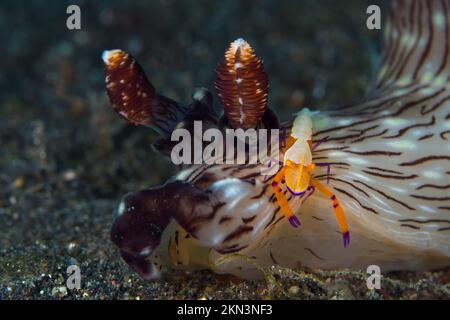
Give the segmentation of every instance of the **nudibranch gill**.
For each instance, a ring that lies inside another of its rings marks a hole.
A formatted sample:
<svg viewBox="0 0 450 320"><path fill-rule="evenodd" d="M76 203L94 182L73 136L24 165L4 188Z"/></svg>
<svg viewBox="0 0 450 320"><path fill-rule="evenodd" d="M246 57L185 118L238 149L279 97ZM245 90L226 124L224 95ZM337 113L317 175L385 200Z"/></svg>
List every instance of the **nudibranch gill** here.
<svg viewBox="0 0 450 320"><path fill-rule="evenodd" d="M278 265L291 268L364 269L373 264L378 265L384 272L392 270L424 270L450 266L450 38L450 2L445 0L430 1L392 1L388 20L384 26L384 50L377 78L370 88L370 94L359 102L316 114L306 111L292 122L281 123L268 105L269 82L261 60L246 41L239 39L231 44L217 70L216 90L224 109L223 115L218 115L213 107L213 96L207 89L197 89L190 104L184 105L157 93L134 58L122 50L105 51L106 85L114 110L132 124L149 126L161 134L153 148L167 157L173 145L170 136L175 128L184 128L192 133L194 121L201 120L204 128L280 129L293 138L272 147L280 149L281 158L280 175L261 175L261 164L198 164L181 167L179 172L164 185L128 194L121 200L111 232L111 238L126 262L144 278L151 279L171 270L184 269L195 270L208 268L220 273L228 273L251 279L261 277L260 266ZM340 239L347 232L351 228L351 245L345 249ZM311 192L311 186L323 192Z"/></svg>

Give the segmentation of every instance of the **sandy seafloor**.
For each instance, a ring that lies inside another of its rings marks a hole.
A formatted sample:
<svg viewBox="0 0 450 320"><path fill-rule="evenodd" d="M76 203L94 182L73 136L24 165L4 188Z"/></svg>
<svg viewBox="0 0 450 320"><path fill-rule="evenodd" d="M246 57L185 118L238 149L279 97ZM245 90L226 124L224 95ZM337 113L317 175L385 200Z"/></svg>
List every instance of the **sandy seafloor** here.
<svg viewBox="0 0 450 320"><path fill-rule="evenodd" d="M117 117L110 107L104 88L104 77L101 53L104 49L122 48L137 57L158 91L187 104L195 87L203 86L213 90L214 70L229 42L243 36L264 60L271 86L269 104L284 118L304 105L325 109L329 106L347 103L362 95L372 75L380 45L381 31L368 31L365 26L367 2L359 0L345 1L106 1L2 1L0 7L0 158L0 299L242 299L275 299L279 298L334 299L368 298L373 299L450 299L450 270L419 273L400 272L384 275L380 291L367 290L364 272L270 269L270 278L257 282L244 281L230 276L219 276L207 271L169 277L156 281L144 281L131 272L109 240L109 231L119 199L125 193L160 184L174 173L174 168L149 148L157 136L147 128L130 126ZM69 31L65 28L66 6L73 3L81 4L82 11L82 31ZM65 286L66 269L69 264L79 264L82 274L82 289L69 291Z"/></svg>

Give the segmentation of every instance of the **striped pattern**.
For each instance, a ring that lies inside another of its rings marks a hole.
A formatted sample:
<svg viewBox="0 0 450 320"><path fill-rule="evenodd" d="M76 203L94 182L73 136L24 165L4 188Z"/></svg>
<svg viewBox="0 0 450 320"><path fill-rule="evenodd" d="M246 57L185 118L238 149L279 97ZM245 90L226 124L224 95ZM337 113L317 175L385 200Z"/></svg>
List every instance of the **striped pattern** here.
<svg viewBox="0 0 450 320"><path fill-rule="evenodd" d="M448 0L413 1L407 0L393 1L390 13L390 18L385 27L385 49L376 86L379 90L388 89L394 86L409 86L415 83L424 83L428 84L435 83L442 85L448 82L450 67L448 57L450 50L449 35L449 24L450 6Z"/></svg>
<svg viewBox="0 0 450 320"><path fill-rule="evenodd" d="M215 84L219 98L224 106L224 111L226 116L232 128L255 128L262 118L266 108L269 86L267 74L264 72L262 60L256 56L253 50L247 42L241 38L231 43L231 44L225 55L225 62L219 65L216 72L217 76Z"/></svg>
<svg viewBox="0 0 450 320"><path fill-rule="evenodd" d="M428 1L392 1L389 19L385 28L385 46L380 71L370 95L359 103L347 105L319 115L314 120L313 142L324 141L313 153L314 163L331 163L331 175L327 175L325 167L319 167L312 173L316 179L329 183L345 209L352 232L352 245L344 250L340 238L340 234L328 199L317 193L296 198L283 189L290 205L302 218L301 228L292 228L280 212L271 184L274 177L261 176L261 165L199 165L180 172L176 178L190 182L213 197L223 205L215 207L205 219L196 222L192 234L202 246L216 249L209 251L206 265L218 272L226 272L249 278L258 277L257 268L246 260L232 255L219 266L213 264L226 253L239 253L255 259L259 265L279 264L287 267L344 268L364 269L371 264L378 264L383 271L405 269L416 270L437 268L450 265L450 143L449 26L450 2L442 0ZM284 124L289 134L291 124Z"/></svg>

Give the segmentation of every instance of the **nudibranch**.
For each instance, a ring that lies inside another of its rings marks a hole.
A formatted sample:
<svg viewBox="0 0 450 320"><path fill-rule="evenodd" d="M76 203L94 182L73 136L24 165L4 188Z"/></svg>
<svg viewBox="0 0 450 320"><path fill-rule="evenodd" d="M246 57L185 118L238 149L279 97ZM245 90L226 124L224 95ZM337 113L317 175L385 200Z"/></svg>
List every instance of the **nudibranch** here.
<svg viewBox="0 0 450 320"><path fill-rule="evenodd" d="M291 141L271 147L280 149L283 174L261 175L261 164L200 164L185 166L164 185L128 194L121 200L111 232L111 238L126 262L144 278L151 279L171 270L188 270L208 269L252 279L261 277L260 266L278 265L291 268L365 269L370 265L379 265L382 271L435 269L450 266L450 38L450 2L445 0L430 1L392 1L388 20L384 26L385 43L379 72L368 96L361 102L314 114L305 111L297 123L280 123L275 113L268 107L268 79L261 60L246 41L239 39L231 44L217 70L216 90L224 109L224 115L215 114L212 94L205 89L197 89L190 104L184 105L157 93L134 58L122 50L105 51L103 57L106 67L106 86L113 108L130 123L149 126L161 134L154 146L162 155L169 155L173 143L169 138L175 127L193 131L194 121L199 120L208 128L258 129L263 128L284 130ZM289 216L301 217L301 226L295 229L285 217L287 208L293 212ZM340 238L351 228L352 244L345 249ZM309 188L308 180L323 192L300 194ZM339 224L332 213L339 206L343 211L335 211Z"/></svg>

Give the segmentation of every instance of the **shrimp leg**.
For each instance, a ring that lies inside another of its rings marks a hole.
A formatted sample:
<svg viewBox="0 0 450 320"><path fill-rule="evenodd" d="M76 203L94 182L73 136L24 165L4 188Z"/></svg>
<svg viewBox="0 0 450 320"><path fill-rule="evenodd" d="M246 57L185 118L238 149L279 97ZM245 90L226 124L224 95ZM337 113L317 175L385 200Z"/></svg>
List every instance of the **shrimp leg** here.
<svg viewBox="0 0 450 320"><path fill-rule="evenodd" d="M293 227L298 227L300 226L300 222L289 205L289 204L280 187L280 185L284 180L285 168L283 167L276 175L272 184L276 198L281 210L284 215L288 220Z"/></svg>
<svg viewBox="0 0 450 320"><path fill-rule="evenodd" d="M347 247L349 245L350 241L349 227L343 209L334 193L330 191L327 187L317 180L313 178L311 178L310 182L314 187L332 200L334 212L339 225L340 230L343 236L344 247Z"/></svg>

